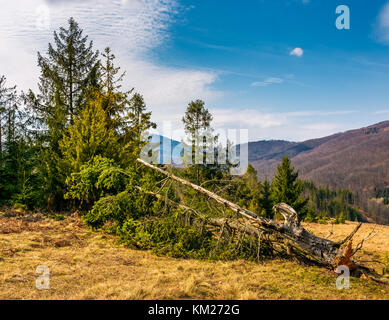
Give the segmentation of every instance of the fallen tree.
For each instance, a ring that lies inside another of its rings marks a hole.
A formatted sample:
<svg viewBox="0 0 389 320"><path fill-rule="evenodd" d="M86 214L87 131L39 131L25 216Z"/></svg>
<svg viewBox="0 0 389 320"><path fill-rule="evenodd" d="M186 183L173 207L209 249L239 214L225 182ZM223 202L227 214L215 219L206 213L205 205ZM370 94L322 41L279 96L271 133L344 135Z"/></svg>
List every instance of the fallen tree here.
<svg viewBox="0 0 389 320"><path fill-rule="evenodd" d="M209 222L222 228L221 233L226 226L236 230L241 233L256 235L261 241L261 237L266 237L266 241L272 242L282 246L286 250L287 254L305 258L315 263L326 267L332 270L336 270L339 265L344 265L348 266L350 270L355 270L357 266L352 260L352 255L356 252L352 250L352 239L361 226L361 222L344 240L336 242L323 238L315 236L302 227L295 210L286 204L282 203L278 204L273 207L274 211L282 215L286 220L282 223L259 216L253 212L225 199L214 193L204 188L172 174L158 167L146 162L141 159L137 159L137 162L164 175L169 178L181 184L192 188L198 192L207 196L222 205L241 215L241 219L208 219ZM197 213L194 209L184 206L187 210L191 210ZM182 207L182 204L177 204Z"/></svg>

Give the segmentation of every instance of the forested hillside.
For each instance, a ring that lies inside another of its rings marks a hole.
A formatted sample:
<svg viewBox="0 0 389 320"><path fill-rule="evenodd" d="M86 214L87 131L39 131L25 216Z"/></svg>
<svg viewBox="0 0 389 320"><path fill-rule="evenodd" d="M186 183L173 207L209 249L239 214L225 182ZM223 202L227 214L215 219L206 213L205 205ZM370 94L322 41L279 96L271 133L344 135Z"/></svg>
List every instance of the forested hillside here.
<svg viewBox="0 0 389 320"><path fill-rule="evenodd" d="M374 189L385 189L389 182L389 120L368 127L336 134L327 137L289 144L284 142L281 149L270 153L265 152L261 155L257 147L261 142L249 142L249 158L252 164L258 171L261 180L266 176L272 177L276 169L277 164L286 154L290 157L293 164L299 172L302 179L311 181L320 186L328 186L332 189L347 189L359 200L353 204L364 210L368 216L380 223L389 223L389 212L388 208L372 200L375 196ZM271 145L270 150L275 146L280 146L279 142L270 141L266 143Z"/></svg>

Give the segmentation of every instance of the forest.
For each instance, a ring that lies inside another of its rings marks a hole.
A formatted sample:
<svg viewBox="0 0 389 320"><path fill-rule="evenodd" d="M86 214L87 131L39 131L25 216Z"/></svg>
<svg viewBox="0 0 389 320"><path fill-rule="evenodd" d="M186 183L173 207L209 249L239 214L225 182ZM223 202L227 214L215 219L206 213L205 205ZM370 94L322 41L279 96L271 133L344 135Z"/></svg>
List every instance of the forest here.
<svg viewBox="0 0 389 320"><path fill-rule="evenodd" d="M5 75L0 78L0 204L24 210L40 210L49 216L59 219L65 214L77 210L83 214L83 221L94 229L103 229L118 235L122 242L132 247L152 250L158 253L176 257L191 257L203 259L232 259L237 258L256 259L276 253L267 241L254 241L252 236L240 235L237 243L230 240L235 231L226 224L220 225L220 219L236 217L237 213L225 207L219 207L210 199L190 188L186 188L157 171L147 168L137 161L142 149L149 142L147 132L156 126L141 94L133 88L122 88L123 80L126 74L116 63L114 54L108 47L99 53L74 19L70 18L67 25L54 32L54 42L48 44L47 52L38 54L37 62L40 69L38 91L18 92L16 86L7 84ZM298 213L298 220L322 223L343 223L348 220L361 222L362 218L356 206L356 197L347 190L334 190L300 179L287 155L282 160L273 179L258 180L256 171L250 164L243 176L230 175L231 163L198 164L194 161L183 167L158 167L224 198L266 219L283 220L282 215L275 213L274 206L282 202L290 206ZM206 156L198 137L200 132L213 132L212 115L200 98L188 102L182 121L189 139L193 144L189 157L195 159L197 150ZM217 224L221 230L217 238L208 225ZM211 137L215 146L219 143L217 135ZM388 195L376 194L387 199Z"/></svg>
<svg viewBox="0 0 389 320"><path fill-rule="evenodd" d="M375 198L378 199L382 198L385 205L389 205L389 188L387 188L383 190L381 190L377 188L375 188Z"/></svg>

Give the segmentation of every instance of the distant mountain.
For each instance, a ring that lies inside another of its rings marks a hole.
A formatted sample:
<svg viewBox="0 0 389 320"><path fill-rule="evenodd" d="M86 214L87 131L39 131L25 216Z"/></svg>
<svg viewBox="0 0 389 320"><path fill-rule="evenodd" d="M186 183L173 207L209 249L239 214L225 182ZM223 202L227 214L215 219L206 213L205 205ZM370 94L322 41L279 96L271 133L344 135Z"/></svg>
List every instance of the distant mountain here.
<svg viewBox="0 0 389 320"><path fill-rule="evenodd" d="M312 139L301 142L293 142L282 140L276 140L248 142L249 161L257 170L260 178L264 180L265 174L271 179L276 169L277 165L286 154L290 157L295 168L299 170L301 178L311 180L317 184L339 189L344 188L354 192L372 192L374 188L384 189L389 186L389 121L385 121L363 128L339 133L317 139ZM169 158L168 150L162 147L163 142L171 143L171 156L175 164L180 164L183 146L181 142L157 135L153 135L151 141L159 151L160 163ZM236 146L238 154L240 148Z"/></svg>
<svg viewBox="0 0 389 320"><path fill-rule="evenodd" d="M283 140L271 140L267 141L248 142L249 156L249 162L254 161L262 160L267 158L267 155L271 157L277 153L281 153L286 150L298 144L295 142L291 142ZM237 152L239 152L240 146L237 146Z"/></svg>
<svg viewBox="0 0 389 320"><path fill-rule="evenodd" d="M158 152L158 163L161 164L170 162L174 164L181 164L182 152L183 147L181 142L160 135L152 134L149 139L150 144L154 152ZM169 151L170 148L170 153Z"/></svg>
<svg viewBox="0 0 389 320"><path fill-rule="evenodd" d="M301 178L311 180L318 184L327 185L334 188L346 188L354 192L365 191L371 191L376 187L384 188L389 185L389 120L367 127L335 134L327 137L300 142L274 141L249 142L249 161L258 171L260 179L267 175L271 178L274 174L277 165L285 154L290 157L295 168L299 170Z"/></svg>
<svg viewBox="0 0 389 320"><path fill-rule="evenodd" d="M366 220L389 225L389 206L379 203L374 195L374 189L384 190L389 187L389 120L367 127L334 134L326 137L299 142L292 142L281 140L260 141L248 143L249 161L258 171L259 178L263 180L267 174L271 180L276 170L277 165L286 154L290 157L293 165L300 173L300 178L313 181L317 185L326 185L333 189L348 189L358 196L355 205ZM154 147L158 151L160 164L170 157L168 149L163 147L163 143L171 143L171 157L175 165L179 165L181 161L181 153L184 148L189 148L180 142L161 136L153 136L151 141ZM240 145L237 145L237 153L239 154Z"/></svg>

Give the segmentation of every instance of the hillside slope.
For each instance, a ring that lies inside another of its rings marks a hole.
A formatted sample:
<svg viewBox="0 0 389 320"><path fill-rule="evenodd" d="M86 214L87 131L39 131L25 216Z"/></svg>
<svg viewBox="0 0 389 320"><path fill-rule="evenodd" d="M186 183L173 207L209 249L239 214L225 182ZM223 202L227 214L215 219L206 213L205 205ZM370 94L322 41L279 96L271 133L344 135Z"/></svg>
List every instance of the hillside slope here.
<svg viewBox="0 0 389 320"><path fill-rule="evenodd" d="M273 176L278 162L286 155L290 156L293 164L300 172L301 178L311 180L318 184L328 185L333 188L346 188L354 192L367 191L372 191L375 186L382 187L389 185L389 120L368 127L335 134L324 138L308 140L300 143L294 143L288 147L273 153L266 153L262 156L254 156L259 152L255 147L257 142L249 144L249 160L257 170L262 179L265 175Z"/></svg>

